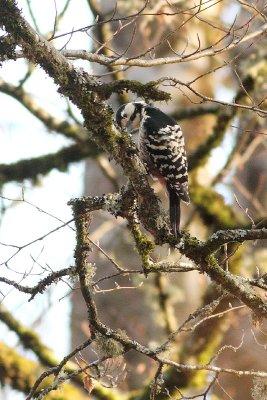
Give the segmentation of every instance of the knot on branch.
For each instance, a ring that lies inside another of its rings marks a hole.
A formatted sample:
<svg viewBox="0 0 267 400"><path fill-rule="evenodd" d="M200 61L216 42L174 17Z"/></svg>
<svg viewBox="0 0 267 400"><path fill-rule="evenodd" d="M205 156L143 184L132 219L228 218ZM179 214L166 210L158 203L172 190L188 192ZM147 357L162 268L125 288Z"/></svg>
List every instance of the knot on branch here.
<svg viewBox="0 0 267 400"><path fill-rule="evenodd" d="M97 332L96 335L95 345L97 350L102 356L111 357L117 357L124 353L124 346L116 340L112 338L110 338L106 335L99 332ZM126 335L124 332L118 329L117 333L119 334L123 333L122 337Z"/></svg>
<svg viewBox="0 0 267 400"><path fill-rule="evenodd" d="M14 39L10 36L12 35L2 35L4 36L0 36L0 67L1 65L1 61L4 61L10 59L15 60L16 58L15 47L16 47Z"/></svg>

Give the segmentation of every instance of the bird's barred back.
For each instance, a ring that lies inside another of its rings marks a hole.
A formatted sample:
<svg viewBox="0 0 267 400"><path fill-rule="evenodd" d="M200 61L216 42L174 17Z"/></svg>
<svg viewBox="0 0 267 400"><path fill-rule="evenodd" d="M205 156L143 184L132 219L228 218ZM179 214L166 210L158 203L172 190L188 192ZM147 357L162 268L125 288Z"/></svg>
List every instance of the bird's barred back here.
<svg viewBox="0 0 267 400"><path fill-rule="evenodd" d="M143 154L146 153L146 162L149 156L151 161L149 166L150 173L152 173L156 170L165 179L168 186L174 189L182 200L189 202L188 189L187 159L184 144L184 138L180 127L176 122L176 121L164 114L165 118L163 122L160 113L158 116L158 121L150 115L149 109L144 115L140 128L141 140L140 144L143 149Z"/></svg>
<svg viewBox="0 0 267 400"><path fill-rule="evenodd" d="M144 138L144 142L151 156L159 169L167 172L171 172L166 177L169 175L170 178L173 178L174 172L176 177L181 179L183 175L187 173L187 162L185 150L184 145L184 139L180 128L177 124L175 126L162 129L156 134L152 135L148 135Z"/></svg>

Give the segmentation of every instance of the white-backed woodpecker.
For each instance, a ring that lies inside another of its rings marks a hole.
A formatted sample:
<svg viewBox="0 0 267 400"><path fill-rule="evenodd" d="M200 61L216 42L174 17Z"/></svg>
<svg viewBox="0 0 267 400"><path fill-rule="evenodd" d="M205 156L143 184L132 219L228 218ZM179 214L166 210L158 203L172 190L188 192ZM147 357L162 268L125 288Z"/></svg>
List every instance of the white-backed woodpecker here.
<svg viewBox="0 0 267 400"><path fill-rule="evenodd" d="M175 120L157 108L140 101L123 104L117 111L116 116L116 121L119 127L124 128L128 127L139 128L139 154L147 169L148 173L155 177L157 177L166 188L169 196L169 209L171 226L175 236L180 236L180 201L190 202L188 190L188 174L187 161L182 130Z"/></svg>

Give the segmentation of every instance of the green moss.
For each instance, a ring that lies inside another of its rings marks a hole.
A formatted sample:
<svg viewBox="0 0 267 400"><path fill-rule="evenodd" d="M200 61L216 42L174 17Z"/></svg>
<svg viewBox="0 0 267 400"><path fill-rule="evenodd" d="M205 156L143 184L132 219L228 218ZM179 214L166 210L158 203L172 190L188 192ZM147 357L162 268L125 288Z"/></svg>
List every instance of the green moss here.
<svg viewBox="0 0 267 400"><path fill-rule="evenodd" d="M211 154L211 151L216 148L220 145L224 137L228 127L231 121L237 113L237 107L232 109L227 109L222 112L218 113L217 121L214 127L213 132L204 143L200 145L194 153L188 157L189 171L200 167L204 165Z"/></svg>
<svg viewBox="0 0 267 400"><path fill-rule="evenodd" d="M100 85L96 85L95 90L105 98L109 98L113 93L121 93L124 91L130 91L137 94L138 96L143 98L148 101L166 101L171 99L171 95L168 93L158 89L157 87L158 83L155 81L151 81L145 84L141 83L140 81L134 80L120 79L122 80L116 80L112 82Z"/></svg>
<svg viewBox="0 0 267 400"><path fill-rule="evenodd" d="M238 224L242 223L240 219L233 211L231 207L225 204L223 197L211 188L205 187L198 184L192 181L190 188L190 195L192 200L204 221L208 226L212 226L216 229L228 229L235 228Z"/></svg>
<svg viewBox="0 0 267 400"><path fill-rule="evenodd" d="M185 247L188 248L199 248L201 245L202 244L200 240L193 236L188 234L189 233L184 233L183 239L185 243Z"/></svg>
<svg viewBox="0 0 267 400"><path fill-rule="evenodd" d="M14 350L0 342L0 378L2 385L8 385L17 390L26 394L30 391L36 380L42 371L41 366L35 362L29 360L21 356ZM58 390L50 392L46 397L47 400L84 400L89 399L79 389L69 384L62 384ZM53 381L52 376L44 380L39 389L43 389L51 385Z"/></svg>
<svg viewBox="0 0 267 400"><path fill-rule="evenodd" d="M99 353L103 356L111 357L111 358L120 356L123 352L123 346L117 341L111 338L107 338L107 337L98 332L96 334L95 345ZM121 332L116 332L119 333Z"/></svg>
<svg viewBox="0 0 267 400"><path fill-rule="evenodd" d="M96 267L91 263L88 263L86 266L86 273L85 282L86 286L87 286L91 287L93 283L93 279L95 275L96 271Z"/></svg>
<svg viewBox="0 0 267 400"><path fill-rule="evenodd" d="M54 169L65 171L71 163L79 161L90 156L93 157L99 153L95 152L96 146L91 147L91 142L83 145L73 145L62 149L55 153L50 154L30 159L22 160L8 165L4 164L0 164L0 184L2 185L11 181L21 182L26 179L34 181L38 178L38 175L45 175Z"/></svg>
<svg viewBox="0 0 267 400"><path fill-rule="evenodd" d="M0 36L0 65L1 67L1 62L2 60L11 59L16 59L16 55L15 50L16 46L13 38L9 35L2 35L4 36Z"/></svg>
<svg viewBox="0 0 267 400"><path fill-rule="evenodd" d="M39 336L33 331L17 321L10 312L5 309L2 304L0 307L0 320L6 324L12 331L16 332L22 343L25 348L32 350L45 365L55 365L57 361L52 351L41 342Z"/></svg>
<svg viewBox="0 0 267 400"><path fill-rule="evenodd" d="M141 257L144 270L149 270L150 264L150 257L149 259L150 254L154 249L155 248L155 244L143 233L141 231L138 225L133 223L130 227L134 238L136 247Z"/></svg>
<svg viewBox="0 0 267 400"><path fill-rule="evenodd" d="M210 336L208 341L202 351L200 351L196 358L196 363L200 365L204 365L208 364L216 352L221 343L224 336L224 331L221 325L217 327L216 331L214 330ZM207 379L210 372L203 370L202 371L198 371L193 374L190 383L193 387L199 388L204 387L207 383Z"/></svg>

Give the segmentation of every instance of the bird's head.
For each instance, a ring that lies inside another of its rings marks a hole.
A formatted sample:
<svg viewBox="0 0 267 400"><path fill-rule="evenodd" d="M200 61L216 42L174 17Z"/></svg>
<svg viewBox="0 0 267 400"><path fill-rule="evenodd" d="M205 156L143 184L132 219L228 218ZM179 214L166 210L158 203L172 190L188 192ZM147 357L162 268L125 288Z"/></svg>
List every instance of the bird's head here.
<svg viewBox="0 0 267 400"><path fill-rule="evenodd" d="M129 128L135 129L139 127L142 115L142 111L147 104L145 102L139 101L141 102L133 102L127 103L123 105L117 110L116 115L116 122L120 128Z"/></svg>

